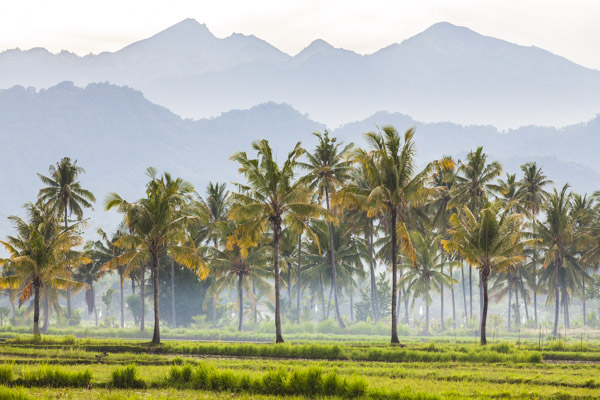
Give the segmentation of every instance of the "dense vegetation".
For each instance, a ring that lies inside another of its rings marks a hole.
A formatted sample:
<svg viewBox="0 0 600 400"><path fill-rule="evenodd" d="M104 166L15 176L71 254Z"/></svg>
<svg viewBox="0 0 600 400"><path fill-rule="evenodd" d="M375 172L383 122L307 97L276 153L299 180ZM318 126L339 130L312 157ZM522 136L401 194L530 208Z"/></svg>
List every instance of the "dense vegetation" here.
<svg viewBox="0 0 600 400"><path fill-rule="evenodd" d="M219 319L237 317L237 331L243 331L245 322L253 327L256 335L273 331L263 321L275 320L275 342L282 343L285 331L292 335L310 332L310 320L335 318L337 335L359 331L379 335L391 332L391 343L399 343L412 308L418 300L426 312L418 333L431 334L430 310L434 294L440 297L439 331L457 333L457 328L478 333L481 345L488 342L488 320L495 334L504 321L508 331L523 323L534 331L526 334L544 337L538 315L540 298L555 308L550 335L555 339L560 335L559 316L564 315L563 329L571 327L571 303L575 298L583 302L583 325L597 322L587 321L586 300L599 298L600 279L593 273L600 259L600 195L578 195L565 186L557 189L534 162L522 165L522 177L508 174L501 179L502 166L489 160L481 147L469 153L463 161L445 157L417 167L413 128L401 135L390 125L378 132L366 134L367 148L343 145L326 132L316 134L319 143L312 152L297 144L280 163L266 140L253 143L256 156L241 151L231 157L240 167L240 181L230 193L223 183L210 184L205 196L198 195L189 181L150 169L144 197L132 202L112 192L102 205L108 210L115 209L123 215L123 222L112 235L99 231L99 239L81 245L85 224L84 208L91 207L96 197L80 185L79 178L85 171L68 157L51 167L49 176L40 175L43 186L36 202L25 205L27 218L11 217L16 233L2 242L8 253L0 283L13 305L12 326L19 321L15 306L30 302L34 335L49 331L51 311L60 322L77 325L77 315L71 304L72 294L83 289L88 312L99 318L95 286L106 274L117 273L120 284L120 327L125 327L125 305L142 333L145 329L148 297L152 303L153 319L152 346L161 344L161 316L169 316L170 338L185 338L186 333L177 333L178 291L189 286L185 301L199 306L192 323L202 329L217 326ZM490 300L507 302L507 318L488 314ZM114 289L100 294L108 315L113 303ZM480 310L473 312L473 283L479 287ZM132 295L124 298L125 281L131 281ZM349 301L349 316L342 313L341 302ZM224 301L235 298L236 304L224 310ZM3 309L0 318L9 318L9 309ZM389 267L378 276L377 265ZM59 300L66 298L66 316Z"/></svg>

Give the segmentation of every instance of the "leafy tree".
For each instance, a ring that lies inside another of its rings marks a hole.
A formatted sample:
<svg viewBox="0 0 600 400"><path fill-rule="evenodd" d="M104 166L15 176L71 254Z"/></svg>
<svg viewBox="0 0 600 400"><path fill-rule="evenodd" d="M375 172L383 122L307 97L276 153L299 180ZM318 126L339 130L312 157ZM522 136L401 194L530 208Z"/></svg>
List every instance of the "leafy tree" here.
<svg viewBox="0 0 600 400"><path fill-rule="evenodd" d="M513 213L497 204L488 204L476 216L466 205L460 214L453 214L450 221L449 239L442 241L445 250L452 253L458 253L472 265L476 266L480 270L483 295L483 308L480 329L480 342L483 346L487 343L486 334L486 329L488 305L488 280L491 273L522 261L524 257L522 253L523 247L531 241L524 239L522 215Z"/></svg>
<svg viewBox="0 0 600 400"><path fill-rule="evenodd" d="M276 343L283 343L281 331L280 287L280 242L284 220L303 226L309 218L323 215L322 208L310 203L310 195L304 184L298 180L294 180L298 159L303 153L300 143L296 144L281 167L275 161L271 148L265 139L252 144L253 149L257 151L257 159L250 159L245 152L240 152L233 155L232 159L240 164L239 172L243 174L248 181L247 185L238 184L239 192L233 193L232 198L234 203L230 212L230 218L239 223L238 235L241 239L239 244L243 248L248 248L255 245L264 234L270 229L273 236L273 255L274 271Z"/></svg>
<svg viewBox="0 0 600 400"><path fill-rule="evenodd" d="M77 165L77 160L73 161L68 157L64 157L55 165L49 165L49 176L38 174L39 177L46 186L39 191L38 198L47 203L54 209L62 211L64 216L64 228L67 229L68 225L68 213L75 214L78 220L81 220L83 216L83 208L91 208L95 198L91 192L83 188L78 180L78 176L86 172L82 167ZM71 297L70 288L67 288L67 310L68 318L71 318Z"/></svg>
<svg viewBox="0 0 600 400"><path fill-rule="evenodd" d="M77 231L81 223L76 223L62 230L57 215L48 205L39 201L35 204L29 203L25 206L28 216L28 222L16 216L9 217L17 232L17 236L9 236L6 241L1 241L10 256L10 260L0 261L5 265L9 275L0 277L0 288L15 289L20 288L19 307L33 296L34 309L33 324L33 332L35 336L40 336L39 322L41 291L46 286L58 289L64 289L68 287L76 288L84 285L71 280L66 265L77 265L88 260L82 255L74 252L71 249L81 244L81 238Z"/></svg>
<svg viewBox="0 0 600 400"><path fill-rule="evenodd" d="M133 227L135 234L123 234L115 244L123 249L124 253L105 264L105 269L113 269L120 265L126 265L126 269L150 263L152 267L154 308L154 331L151 345L160 345L159 287L158 287L159 264L159 255L165 250L179 264L194 271L203 279L208 275L208 268L186 231L186 225L195 218L190 214L188 206L193 190L193 186L181 178L173 179L170 174L164 173L159 179L154 169L149 168L148 173L150 180L146 186L146 196L135 203L129 203L115 193L110 194L106 203L106 210L116 207L124 214L128 225Z"/></svg>
<svg viewBox="0 0 600 400"><path fill-rule="evenodd" d="M404 141L393 126L384 126L381 133L371 133L365 134L372 150L368 152L361 150L356 152L357 159L366 169L370 179L373 183L373 188L368 197L366 203L371 216L386 212L388 220L388 231L391 235L392 253L392 272L391 343L398 343L396 306L397 282L398 242L400 242L400 249L413 263L416 258L415 251L412 245L402 211L411 204L417 204L424 201L427 196L424 184L429 174L431 166L416 174L414 135L414 129L410 129L405 132Z"/></svg>

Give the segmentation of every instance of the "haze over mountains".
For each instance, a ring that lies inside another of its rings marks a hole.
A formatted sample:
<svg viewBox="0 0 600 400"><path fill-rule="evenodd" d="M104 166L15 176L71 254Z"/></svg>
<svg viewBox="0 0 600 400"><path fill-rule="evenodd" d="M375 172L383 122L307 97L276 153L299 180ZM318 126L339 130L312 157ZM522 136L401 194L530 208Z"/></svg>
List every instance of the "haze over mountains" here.
<svg viewBox="0 0 600 400"><path fill-rule="evenodd" d="M9 226L5 216L22 213L21 205L27 201L34 200L41 185L36 173L46 173L49 165L66 155L76 159L88 172L82 177L83 185L95 193L99 201L92 219L92 226L111 230L118 222L118 215L102 212L103 201L109 192L114 191L131 200L140 197L147 178L144 173L149 165L190 180L201 194L209 180L225 182L238 181L237 165L228 159L236 151L249 151L251 142L260 138L269 139L281 160L299 139L308 149L312 148L315 142L311 132L325 130L326 126L316 122L287 104L265 103L246 110L232 110L216 118L196 120L182 119L165 108L149 102L139 91L106 83L89 85L83 89L66 82L45 90L36 91L18 86L0 92L0 148L4 149L0 162L0 185L6 189L0 209L0 231L8 232ZM600 118L562 129L529 127L503 133L490 126L464 126L451 123L421 123L401 113L380 112L362 121L350 123L332 131L345 143L352 142L360 146L365 146L362 134L384 124L392 124L402 131L411 126L417 127L418 159L422 164L446 154L462 157L471 149L482 144L491 158L501 161L507 172L517 172L521 164L530 161L538 161L552 180L561 185L568 180L576 190L591 192L600 188L600 160L596 157Z"/></svg>
<svg viewBox="0 0 600 400"><path fill-rule="evenodd" d="M201 193L208 181L237 181L236 165L228 159L237 150L249 150L251 141L266 137L282 157L299 140L310 149L315 141L310 133L327 128L346 142L364 145L361 135L389 123L403 131L412 125L417 127L418 160L423 163L447 154L463 158L469 150L481 145L492 158L501 161L508 172L517 172L523 162L538 161L558 186L568 181L579 192L590 192L600 189L600 160L597 156L600 137L600 86L600 72L584 68L540 49L518 46L445 23L437 24L415 37L365 56L316 40L293 58L254 36L234 35L224 39L215 38L203 24L188 19L148 39L132 44L117 52L82 57L66 52L54 55L42 49L11 50L0 53L0 88L0 121L0 145L2 149L0 183L6 190L0 204L0 233L11 230L5 216L22 213L21 204L34 199L41 185L35 173L46 173L49 165L68 155L87 169L82 181L99 199L91 226L113 230L119 219L117 215L104 213L101 205L108 192L115 191L132 201L141 195L146 179L144 171L149 165L190 180ZM503 128L534 122L547 127L529 125L507 131ZM212 117L192 120L185 117Z"/></svg>
<svg viewBox="0 0 600 400"><path fill-rule="evenodd" d="M11 50L0 53L0 88L8 88L16 84L45 88L67 80L83 86L91 82L107 81L141 90L148 99L184 117L197 118L215 116L231 109L243 109L268 101L289 103L315 120L335 127L348 121L366 118L378 111L401 112L419 120L432 122L445 120L465 124L490 124L503 129L531 124L561 126L591 119L600 111L600 71L587 69L539 48L518 46L498 39L483 36L466 28L441 22L399 44L393 44L370 55L360 55L348 50L338 49L321 40L316 40L294 57L284 53L257 37L235 34L223 39L217 38L203 25L189 18L145 40L132 44L116 52L80 57L68 52L52 54L43 49Z"/></svg>

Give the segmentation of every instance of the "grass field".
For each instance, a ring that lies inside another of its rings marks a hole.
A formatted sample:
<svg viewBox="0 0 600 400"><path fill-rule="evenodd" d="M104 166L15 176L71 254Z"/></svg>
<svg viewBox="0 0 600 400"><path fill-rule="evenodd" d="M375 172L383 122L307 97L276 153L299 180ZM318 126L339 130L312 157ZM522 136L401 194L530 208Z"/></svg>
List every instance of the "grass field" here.
<svg viewBox="0 0 600 400"><path fill-rule="evenodd" d="M118 339L77 339L72 336L46 337L41 341L22 335L5 340L0 345L0 399L62 399L229 398L322 398L413 399L495 399L499 398L544 399L596 399L600 397L600 342L553 342L542 344L536 341L494 343L483 348L470 339L455 340L410 338L403 347L393 347L382 341L346 340L336 344L328 342L298 342L281 345L246 343L198 343L187 341L167 341L159 348L149 348L141 341Z"/></svg>

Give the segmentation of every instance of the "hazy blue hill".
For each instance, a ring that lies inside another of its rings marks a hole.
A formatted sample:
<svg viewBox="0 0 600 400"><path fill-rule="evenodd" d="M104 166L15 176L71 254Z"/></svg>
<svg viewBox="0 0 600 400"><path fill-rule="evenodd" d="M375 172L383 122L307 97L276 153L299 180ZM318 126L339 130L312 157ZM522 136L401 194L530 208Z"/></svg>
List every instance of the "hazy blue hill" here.
<svg viewBox="0 0 600 400"><path fill-rule="evenodd" d="M245 109L264 102L288 103L317 120L334 127L351 120L362 119L379 111L401 112L422 121L449 121L462 124L493 125L503 129L525 125L562 126L590 119L600 111L600 71L588 69L542 49L517 45L503 40L484 36L467 28L441 22L400 43L393 44L370 55L360 55L348 50L335 48L319 38L293 57L252 35L234 34L225 38L216 38L206 26L189 18L149 38L131 44L118 51L80 57L68 52L52 54L43 49L10 50L0 53L0 89L16 85L44 88L68 80L84 86L91 82L108 82L140 89L149 100L166 107L179 115L196 118L215 116L232 109Z"/></svg>

